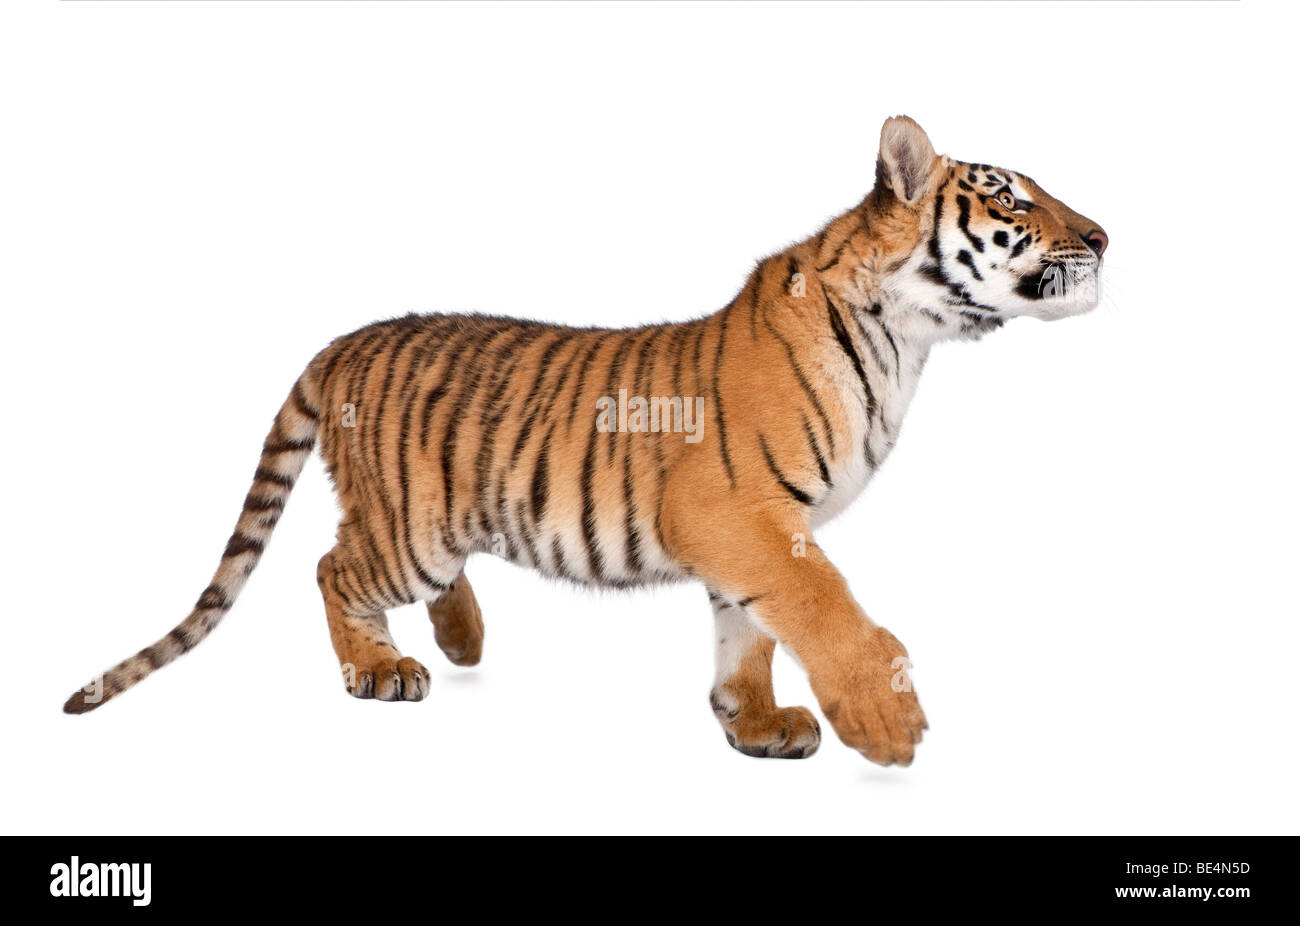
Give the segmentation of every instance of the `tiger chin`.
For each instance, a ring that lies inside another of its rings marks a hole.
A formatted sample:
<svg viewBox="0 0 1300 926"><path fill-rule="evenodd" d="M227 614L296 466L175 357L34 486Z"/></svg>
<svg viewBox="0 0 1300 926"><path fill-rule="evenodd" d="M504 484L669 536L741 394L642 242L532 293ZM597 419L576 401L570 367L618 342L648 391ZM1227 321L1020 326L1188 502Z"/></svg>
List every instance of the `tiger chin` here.
<svg viewBox="0 0 1300 926"><path fill-rule="evenodd" d="M811 533L856 497L890 453L929 352L938 341L981 336L1019 315L1053 320L1093 308L1107 233L1019 172L938 156L920 125L900 115L884 122L871 193L813 236L759 262L732 302L706 318L627 329L576 328L484 315L414 315L376 323L333 341L310 362L277 413L219 568L189 615L165 637L104 673L66 701L69 714L91 711L200 643L224 617L261 556L309 454L319 448L343 511L334 546L320 560L316 576L346 689L354 697L419 702L430 690L429 672L395 646L385 611L425 601L437 644L456 665L475 665L483 652L484 622L464 567L471 554L487 552L579 584L623 588L658 582L693 581L706 589L716 625L716 673L708 700L731 746L750 757L810 757L821 743L819 721L808 708L777 706L770 667L779 641L806 671L822 713L842 741L875 763L908 765L928 724L909 676L908 652L891 633L868 618Z"/></svg>

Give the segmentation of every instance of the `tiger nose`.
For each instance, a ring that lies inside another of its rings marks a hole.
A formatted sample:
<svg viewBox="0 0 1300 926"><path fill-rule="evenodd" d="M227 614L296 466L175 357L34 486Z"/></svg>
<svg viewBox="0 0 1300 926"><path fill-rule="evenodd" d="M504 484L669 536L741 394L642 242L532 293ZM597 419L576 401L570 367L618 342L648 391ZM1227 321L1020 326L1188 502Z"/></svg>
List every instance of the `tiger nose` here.
<svg viewBox="0 0 1300 926"><path fill-rule="evenodd" d="M1095 228L1085 233L1081 233L1081 237L1091 250L1095 252L1098 257L1102 256L1108 245L1108 237L1101 229Z"/></svg>

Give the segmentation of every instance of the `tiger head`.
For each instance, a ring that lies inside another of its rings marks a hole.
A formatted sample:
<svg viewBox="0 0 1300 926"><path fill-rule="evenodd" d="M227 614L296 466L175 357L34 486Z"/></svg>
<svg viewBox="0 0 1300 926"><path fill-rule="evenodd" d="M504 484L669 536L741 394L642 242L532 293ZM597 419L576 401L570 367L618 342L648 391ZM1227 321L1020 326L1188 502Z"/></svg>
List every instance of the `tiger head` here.
<svg viewBox="0 0 1300 926"><path fill-rule="evenodd" d="M900 116L887 120L882 129L875 190L867 202L885 223L910 233L891 236L903 246L892 255L898 270L890 275L891 288L903 303L956 323L962 334L976 335L1018 315L1052 320L1086 312L1098 304L1099 270L1109 239L1100 225L1051 197L1029 177L1011 170L937 156L926 133L911 118Z"/></svg>

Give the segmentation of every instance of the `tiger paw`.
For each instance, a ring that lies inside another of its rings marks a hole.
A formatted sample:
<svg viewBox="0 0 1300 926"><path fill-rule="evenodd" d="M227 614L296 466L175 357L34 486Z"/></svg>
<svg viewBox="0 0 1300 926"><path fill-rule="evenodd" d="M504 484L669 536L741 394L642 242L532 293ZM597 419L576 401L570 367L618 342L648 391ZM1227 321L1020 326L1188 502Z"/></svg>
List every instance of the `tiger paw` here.
<svg viewBox="0 0 1300 926"><path fill-rule="evenodd" d="M813 686L824 713L840 739L870 761L882 765L910 766L928 723L912 688L906 651L898 640L885 629L877 627L872 630L868 644L853 664L831 675L813 679Z"/></svg>
<svg viewBox="0 0 1300 926"><path fill-rule="evenodd" d="M342 664L345 686L349 694L359 699L374 699L384 701L422 701L430 689L430 676L428 670L417 660L407 657L388 659L379 659L368 665Z"/></svg>
<svg viewBox="0 0 1300 926"><path fill-rule="evenodd" d="M794 759L810 757L818 750L821 737L820 726L811 711L804 707L780 708L770 711L752 710L737 712L728 709L715 698L714 709L723 728L729 744L738 751L749 756Z"/></svg>
<svg viewBox="0 0 1300 926"><path fill-rule="evenodd" d="M450 662L458 666L474 666L481 660L485 631L481 611L466 577L462 573L445 594L427 605L429 616L434 627L435 641Z"/></svg>

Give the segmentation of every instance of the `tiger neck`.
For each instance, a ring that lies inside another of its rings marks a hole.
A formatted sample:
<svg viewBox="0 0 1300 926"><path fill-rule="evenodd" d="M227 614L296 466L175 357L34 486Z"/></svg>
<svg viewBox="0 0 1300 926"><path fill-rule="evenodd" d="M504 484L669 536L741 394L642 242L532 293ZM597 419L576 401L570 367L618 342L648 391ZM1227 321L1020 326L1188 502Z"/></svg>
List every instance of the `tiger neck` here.
<svg viewBox="0 0 1300 926"><path fill-rule="evenodd" d="M893 448L934 340L928 327L911 323L911 315L887 286L838 286L819 271L814 251L804 243L761 262L735 300L723 312L723 327L759 340L768 340L774 363L789 358L799 379L823 406L817 413L836 423L835 452L827 454L830 473L828 491L818 498L812 516L814 526L838 514L862 491Z"/></svg>
<svg viewBox="0 0 1300 926"><path fill-rule="evenodd" d="M929 229L898 221L874 190L859 205L831 221L819 234L789 251L810 266L815 285L846 320L845 331L864 368L875 366L880 375L868 377L881 411L877 423L882 452L891 449L933 345L956 335L959 328L945 314L925 309L932 294L924 287L918 259L926 252L925 242ZM903 260L887 256L900 253L911 255Z"/></svg>
<svg viewBox="0 0 1300 926"><path fill-rule="evenodd" d="M761 262L737 297L721 314L724 331L729 322L747 326L754 337L762 337L765 328L783 350L772 353L779 358L787 346L799 344L799 363L813 391L835 403L848 440L837 441L841 449L832 462L831 490L817 503L814 524L831 518L857 496L893 449L933 345L941 341L976 336L972 320L948 302L925 270L929 227L876 208L872 197L830 223L817 235Z"/></svg>
<svg viewBox="0 0 1300 926"><path fill-rule="evenodd" d="M844 331L867 379L876 413L864 415L876 466L883 462L896 443L904 418L914 396L932 347L938 340L927 326L916 324L914 314L885 288L875 291L837 294L828 292L830 302L846 319Z"/></svg>

